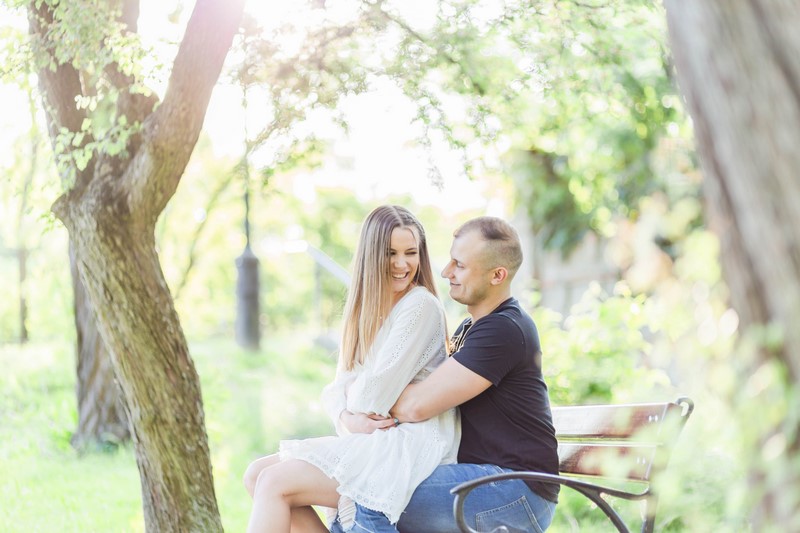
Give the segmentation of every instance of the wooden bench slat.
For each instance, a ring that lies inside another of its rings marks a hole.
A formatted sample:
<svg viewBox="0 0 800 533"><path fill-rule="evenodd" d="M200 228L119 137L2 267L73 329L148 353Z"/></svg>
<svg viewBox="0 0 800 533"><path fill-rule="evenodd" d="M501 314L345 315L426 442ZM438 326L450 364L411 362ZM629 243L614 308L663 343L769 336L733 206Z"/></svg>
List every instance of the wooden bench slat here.
<svg viewBox="0 0 800 533"><path fill-rule="evenodd" d="M641 481L648 481L658 452L658 446L654 445L614 444L595 444L561 443L558 447L558 452L560 464L559 469L562 474L575 474Z"/></svg>
<svg viewBox="0 0 800 533"><path fill-rule="evenodd" d="M636 437L637 433L641 435L646 434L645 429L649 427L660 427L665 417L670 416L680 417L681 407L673 403L659 403L655 404L608 405L573 406L553 407L552 412L556 435L559 440L572 438L625 439Z"/></svg>

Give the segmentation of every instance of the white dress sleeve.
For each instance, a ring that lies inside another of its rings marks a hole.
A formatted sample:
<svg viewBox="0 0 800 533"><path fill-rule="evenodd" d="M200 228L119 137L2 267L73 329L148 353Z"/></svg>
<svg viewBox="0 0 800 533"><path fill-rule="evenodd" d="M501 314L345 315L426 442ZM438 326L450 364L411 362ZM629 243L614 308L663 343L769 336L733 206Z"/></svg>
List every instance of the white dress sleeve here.
<svg viewBox="0 0 800 533"><path fill-rule="evenodd" d="M442 353L445 341L445 325L443 309L439 300L426 289L418 287L410 292L398 302L381 329L362 367L347 394L347 407L351 412L374 413L386 416L403 390L424 367L437 355Z"/></svg>
<svg viewBox="0 0 800 533"><path fill-rule="evenodd" d="M348 388L356 378L356 372L352 370L347 370L343 368L337 368L336 375L334 381L323 388L321 396L322 404L326 412L333 422L337 435L342 436L350 433L341 422L340 417L341 412L347 408L347 396Z"/></svg>

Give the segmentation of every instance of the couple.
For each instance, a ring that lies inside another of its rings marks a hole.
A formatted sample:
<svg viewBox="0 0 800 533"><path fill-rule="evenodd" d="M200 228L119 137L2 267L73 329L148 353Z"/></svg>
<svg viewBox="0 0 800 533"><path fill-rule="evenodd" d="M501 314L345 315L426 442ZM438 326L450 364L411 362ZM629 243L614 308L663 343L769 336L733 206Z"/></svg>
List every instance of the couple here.
<svg viewBox="0 0 800 533"><path fill-rule="evenodd" d="M445 314L436 292L423 226L407 209L397 206L378 206L363 223L354 265L354 277L345 306L343 338L335 381L323 390L323 401L336 426L337 436L281 442L280 453L255 460L245 472L245 485L254 501L248 532L328 532L311 504L339 509L331 532L457 532L450 489L463 482L494 473L527 470L558 474L557 446L541 364L541 353L535 323L511 295L510 283L523 259L517 232L506 222L489 216L466 221L454 234L450 260L441 275L449 280L451 298L466 305L470 316L456 329L447 358ZM513 530L540 532L551 524L559 486L514 480L477 488L466 501L465 516L472 527L485 532L504 524Z"/></svg>

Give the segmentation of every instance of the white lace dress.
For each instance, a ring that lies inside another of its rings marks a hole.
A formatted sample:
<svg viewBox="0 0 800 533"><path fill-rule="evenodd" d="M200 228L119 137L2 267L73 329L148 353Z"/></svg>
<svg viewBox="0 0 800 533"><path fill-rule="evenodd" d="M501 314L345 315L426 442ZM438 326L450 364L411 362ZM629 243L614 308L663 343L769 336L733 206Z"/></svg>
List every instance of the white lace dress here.
<svg viewBox="0 0 800 533"><path fill-rule="evenodd" d="M425 288L417 287L407 293L395 306L379 331L363 365L359 365L351 371L338 371L335 380L322 391L323 404L334 422L338 436L333 436L280 442L280 456L282 460L292 458L304 460L338 481L340 494L368 508L383 512L393 524L398 521L414 490L438 465L456 462L460 431L457 409L451 409L434 418L418 423L408 423L369 434L349 434L339 421L339 415L344 408L354 412L386 415L407 384L423 379L446 359L444 313L440 301Z"/></svg>

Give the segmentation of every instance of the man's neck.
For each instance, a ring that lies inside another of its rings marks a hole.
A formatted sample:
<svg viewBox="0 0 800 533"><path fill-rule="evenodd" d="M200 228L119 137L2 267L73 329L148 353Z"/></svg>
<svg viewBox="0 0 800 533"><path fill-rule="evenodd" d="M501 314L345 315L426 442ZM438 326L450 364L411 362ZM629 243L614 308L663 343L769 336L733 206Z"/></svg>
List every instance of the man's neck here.
<svg viewBox="0 0 800 533"><path fill-rule="evenodd" d="M511 297L510 288L509 290L496 293L496 294L487 295L487 298L476 304L467 306L467 310L472 318L472 322L473 324L493 311L502 303Z"/></svg>

